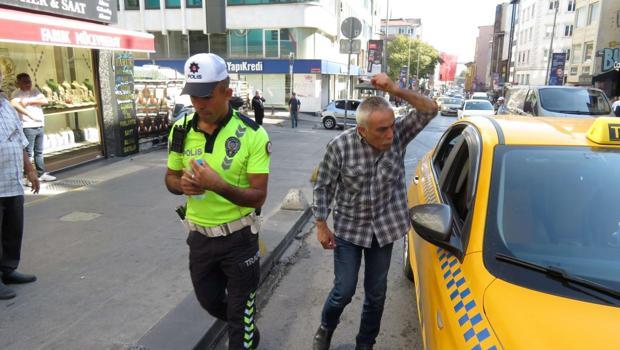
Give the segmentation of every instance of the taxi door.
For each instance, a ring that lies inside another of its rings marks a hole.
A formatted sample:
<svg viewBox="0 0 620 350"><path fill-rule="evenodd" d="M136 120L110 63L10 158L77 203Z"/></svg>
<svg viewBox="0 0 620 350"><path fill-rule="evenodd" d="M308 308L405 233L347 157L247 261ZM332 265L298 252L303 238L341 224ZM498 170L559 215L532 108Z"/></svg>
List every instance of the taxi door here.
<svg viewBox="0 0 620 350"><path fill-rule="evenodd" d="M411 244L409 248L414 272L420 322L425 349L471 349L477 345L472 342L472 335L464 326L463 310L470 311L471 303L463 304L469 292L462 288L463 281L459 258L464 256L467 240L466 234L468 222L470 218L478 165L480 160L479 137L473 127L464 123L454 125L444 134L433 155L428 155L422 160L412 183L412 205L438 203L449 205L453 213L453 227L449 245L460 248L451 252L428 242L412 230L409 236Z"/></svg>

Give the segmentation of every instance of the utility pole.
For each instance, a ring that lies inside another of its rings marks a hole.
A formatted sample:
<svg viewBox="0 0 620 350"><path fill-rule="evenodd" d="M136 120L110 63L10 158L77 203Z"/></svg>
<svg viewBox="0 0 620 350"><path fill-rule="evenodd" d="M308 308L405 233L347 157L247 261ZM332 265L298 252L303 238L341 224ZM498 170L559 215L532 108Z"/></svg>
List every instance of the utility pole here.
<svg viewBox="0 0 620 350"><path fill-rule="evenodd" d="M519 0L511 0L509 4L512 4L512 10L511 23L509 41L508 57L507 59L508 63L506 80L504 81L509 82L510 80L510 68L511 62L512 52L514 37L515 22L516 12L516 8L519 3ZM515 68L516 70L516 66L515 64Z"/></svg>
<svg viewBox="0 0 620 350"><path fill-rule="evenodd" d="M551 36L550 46L548 55L548 61L547 65L545 81L545 85L549 85L550 68L553 55L553 45L555 33L555 31L557 16L559 8L559 1L557 0L554 3L555 8L553 26Z"/></svg>
<svg viewBox="0 0 620 350"><path fill-rule="evenodd" d="M385 30L383 50L384 55L383 60L382 71L386 73L388 72L387 65L387 56L388 50L387 46L388 30L388 26L390 18L389 13L389 0L387 0L386 13L386 21L384 30Z"/></svg>
<svg viewBox="0 0 620 350"><path fill-rule="evenodd" d="M409 33L408 48L408 55L407 74L407 85L409 85L410 79L410 74L411 56L411 41L412 43L411 33Z"/></svg>

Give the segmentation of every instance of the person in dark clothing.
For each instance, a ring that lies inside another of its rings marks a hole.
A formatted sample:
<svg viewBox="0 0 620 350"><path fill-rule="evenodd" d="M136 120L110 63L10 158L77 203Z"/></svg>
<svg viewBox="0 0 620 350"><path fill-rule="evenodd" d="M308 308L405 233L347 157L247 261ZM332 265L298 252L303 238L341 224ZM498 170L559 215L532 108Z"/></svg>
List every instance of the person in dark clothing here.
<svg viewBox="0 0 620 350"><path fill-rule="evenodd" d="M266 101L264 97L260 96L260 95L259 91L256 91L255 95L252 100L251 103L252 110L254 110L254 118L257 124L261 125L263 124L264 112L264 102Z"/></svg>
<svg viewBox="0 0 620 350"><path fill-rule="evenodd" d="M296 93L293 92L291 97L288 103L290 112L290 116L292 125L292 128L296 128L298 123L298 114L301 104L300 100L296 97Z"/></svg>

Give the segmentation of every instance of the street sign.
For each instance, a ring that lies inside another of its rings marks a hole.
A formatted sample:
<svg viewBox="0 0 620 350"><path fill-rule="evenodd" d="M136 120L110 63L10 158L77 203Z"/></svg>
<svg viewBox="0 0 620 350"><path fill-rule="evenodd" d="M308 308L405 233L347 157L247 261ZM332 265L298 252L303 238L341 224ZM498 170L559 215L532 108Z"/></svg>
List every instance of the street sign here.
<svg viewBox="0 0 620 350"><path fill-rule="evenodd" d="M351 42L351 50L350 52L353 54L359 54L361 51L361 41L358 39L351 40L347 39L341 39L340 42L340 53L343 54L349 54L349 46L349 42Z"/></svg>
<svg viewBox="0 0 620 350"><path fill-rule="evenodd" d="M362 28L362 24L358 18L352 17L348 17L342 22L341 29L343 36L348 37L346 38L352 39L357 37L361 34Z"/></svg>

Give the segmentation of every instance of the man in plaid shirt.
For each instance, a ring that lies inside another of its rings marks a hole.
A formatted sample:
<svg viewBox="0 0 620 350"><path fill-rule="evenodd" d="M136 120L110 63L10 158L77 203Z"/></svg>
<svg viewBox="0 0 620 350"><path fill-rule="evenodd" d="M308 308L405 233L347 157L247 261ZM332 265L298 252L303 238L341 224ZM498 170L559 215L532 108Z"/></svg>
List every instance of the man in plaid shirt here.
<svg viewBox="0 0 620 350"><path fill-rule="evenodd" d="M388 100L377 96L368 98L361 103L356 113L357 127L344 131L329 143L323 160L320 165L314 191L313 211L316 221L318 239L324 249L334 249L334 285L323 307L321 323L314 338L313 350L328 350L332 335L346 306L351 300L355 292L362 255L366 258L364 281L365 297L359 332L356 338L356 349L372 349L379 331L387 287L387 278L391 257L393 242L404 237L409 227L405 179L404 158L407 145L439 112L436 103L423 95L399 87L386 74L378 74L370 82L378 89L409 102L416 109L404 117L396 120ZM334 234L327 225L326 221L330 212L329 206L334 199Z"/></svg>

